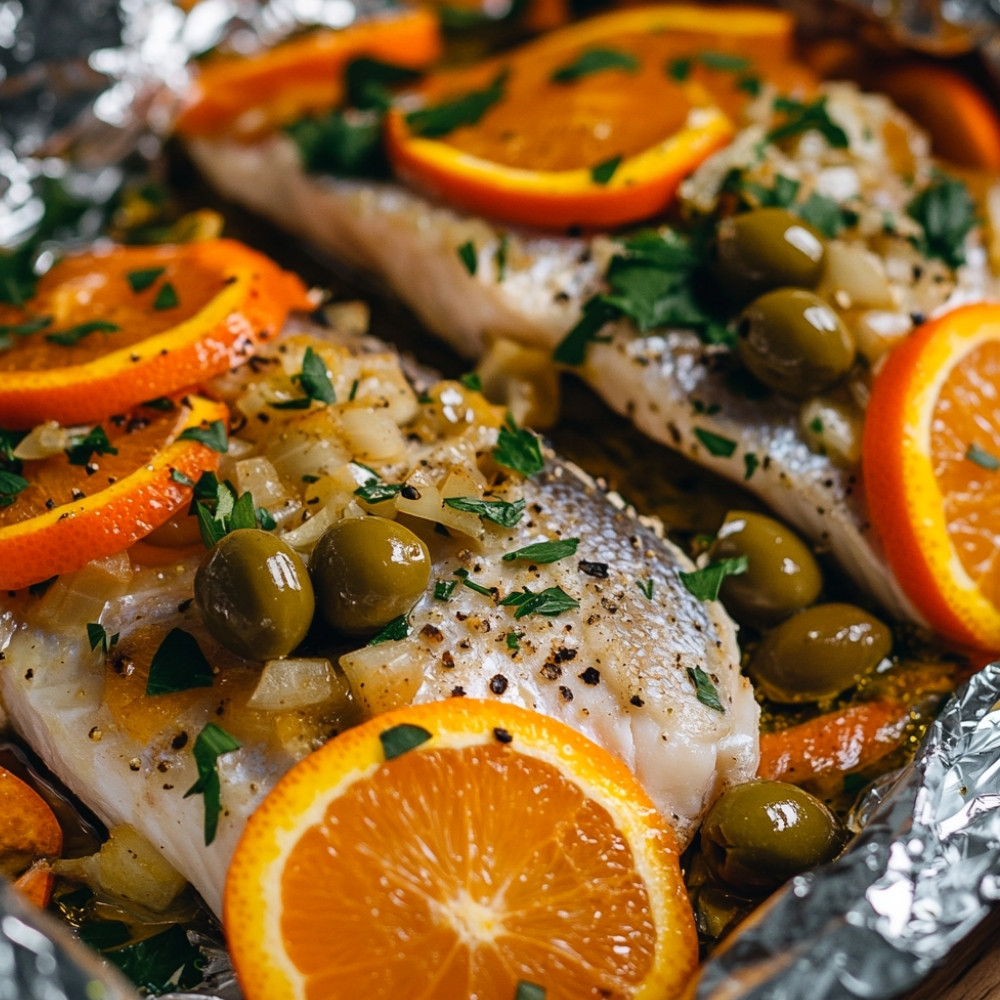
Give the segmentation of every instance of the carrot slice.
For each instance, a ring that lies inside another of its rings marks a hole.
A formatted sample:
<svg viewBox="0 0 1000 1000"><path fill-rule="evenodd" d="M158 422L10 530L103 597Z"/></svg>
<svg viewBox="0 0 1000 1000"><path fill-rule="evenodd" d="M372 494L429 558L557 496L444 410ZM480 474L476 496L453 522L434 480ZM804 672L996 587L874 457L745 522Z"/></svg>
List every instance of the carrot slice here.
<svg viewBox="0 0 1000 1000"><path fill-rule="evenodd" d="M757 774L760 778L800 784L830 773L847 773L864 768L880 760L901 744L909 718L907 706L898 700L884 699L852 705L776 732L762 734L760 738L760 761Z"/></svg>
<svg viewBox="0 0 1000 1000"><path fill-rule="evenodd" d="M460 208L520 224L561 230L573 226L607 228L647 218L669 206L679 182L710 154L728 142L735 129L729 115L741 109L758 78L782 74L789 63L792 21L786 13L734 7L721 13L683 4L617 11L558 30L472 68L435 74L420 90L421 107L405 109L398 105L386 117L386 144L391 163L399 178ZM812 75L802 68L800 75L812 82Z"/></svg>
<svg viewBox="0 0 1000 1000"><path fill-rule="evenodd" d="M0 508L0 589L16 590L80 568L92 560L119 552L146 535L190 500L193 484L203 471L217 468L219 453L196 437L184 436L184 432L199 432L229 418L224 404L198 397L188 397L184 405L167 412L146 409L132 414L130 419L109 422L104 430L107 441L73 462L66 452L23 463L20 475L28 485L8 498L8 505Z"/></svg>
<svg viewBox="0 0 1000 1000"><path fill-rule="evenodd" d="M416 8L353 24L341 30L320 30L251 57L225 57L205 63L200 69L191 94L175 125L178 131L189 136L210 135L229 128L248 139L305 115L335 107L343 97L343 71L351 60L364 56L418 70L437 59L442 49L437 15L429 9Z"/></svg>
<svg viewBox="0 0 1000 1000"><path fill-rule="evenodd" d="M137 247L114 246L67 258L56 264L40 281L35 297L23 308L0 310L0 326L5 327L9 344L0 354L0 426L10 429L30 428L48 419L67 425L94 421L154 398L178 391L244 361L259 343L278 332L290 310L312 308L302 283L264 256L233 240L209 240L177 246Z"/></svg>

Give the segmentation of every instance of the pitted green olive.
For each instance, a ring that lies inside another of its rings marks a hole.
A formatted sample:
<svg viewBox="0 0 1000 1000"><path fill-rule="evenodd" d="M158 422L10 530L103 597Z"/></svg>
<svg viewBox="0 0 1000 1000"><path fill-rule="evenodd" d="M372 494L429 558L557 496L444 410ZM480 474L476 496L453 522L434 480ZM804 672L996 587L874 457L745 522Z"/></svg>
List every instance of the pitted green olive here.
<svg viewBox="0 0 1000 1000"><path fill-rule="evenodd" d="M816 601L822 586L822 576L816 560L809 549L795 533L779 522L762 514L745 511L730 511L708 553L712 561L747 556L746 573L726 577L721 587L720 597L729 612L740 622L765 627L775 624Z"/></svg>
<svg viewBox="0 0 1000 1000"><path fill-rule="evenodd" d="M427 547L415 533L398 522L374 516L340 520L326 531L314 549L310 566L319 608L327 623L341 632L353 635L370 634L411 609L429 584L431 564Z"/></svg>
<svg viewBox="0 0 1000 1000"><path fill-rule="evenodd" d="M822 275L826 246L821 234L806 222L782 208L769 207L753 210L724 219L719 225L716 238L714 271L726 296L741 303L772 289L787 286L813 289Z"/></svg>
<svg viewBox="0 0 1000 1000"><path fill-rule="evenodd" d="M774 391L795 398L805 398L823 391L845 376L854 362L856 347L849 331L837 313L826 303L811 292L794 288L780 288L756 298L742 313L737 327L739 356L755 377Z"/></svg>
<svg viewBox="0 0 1000 1000"><path fill-rule="evenodd" d="M709 869L716 878L736 888L753 891L772 890L795 875L832 860L840 851L846 840L844 829L830 809L821 801L797 786L775 781L754 780L725 790L707 812L701 828L702 849Z"/></svg>
<svg viewBox="0 0 1000 1000"><path fill-rule="evenodd" d="M888 626L860 608L846 603L827 603L813 606L797 613L767 633L751 657L748 671L757 688L768 698L779 703L796 703L818 701L835 696L851 687L890 653L893 637Z"/></svg>
<svg viewBox="0 0 1000 1000"><path fill-rule="evenodd" d="M256 529L241 529L225 535L202 559L195 576L195 600L208 630L223 646L245 657L262 661L287 655L302 642L310 626L314 610L314 594L308 572L301 558L289 545L269 532Z"/></svg>

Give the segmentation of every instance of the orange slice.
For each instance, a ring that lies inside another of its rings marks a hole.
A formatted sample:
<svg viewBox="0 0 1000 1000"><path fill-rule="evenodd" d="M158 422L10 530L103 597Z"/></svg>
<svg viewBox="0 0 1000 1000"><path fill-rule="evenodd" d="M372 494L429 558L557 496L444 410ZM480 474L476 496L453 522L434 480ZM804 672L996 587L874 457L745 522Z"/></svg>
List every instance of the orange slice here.
<svg viewBox="0 0 1000 1000"><path fill-rule="evenodd" d="M932 627L951 640L992 651L1000 650L1000 448L1000 417L995 388L1000 382L1000 304L976 304L959 308L921 326L890 353L874 380L864 428L863 465L866 495L873 525L881 536L895 577Z"/></svg>
<svg viewBox="0 0 1000 1000"><path fill-rule="evenodd" d="M327 110L339 104L344 94L343 71L351 60L364 56L418 70L438 59L442 48L437 15L429 9L415 8L360 22L340 30L319 30L251 57L224 57L204 63L198 72L191 95L176 122L177 131L189 136L212 135L227 129L248 139L314 112Z"/></svg>
<svg viewBox="0 0 1000 1000"><path fill-rule="evenodd" d="M143 409L103 425L108 445L78 458L87 464L73 464L64 450L50 456L23 462L19 475L29 484L9 497L9 505L0 507L0 590L16 590L77 569L92 560L119 552L160 525L191 499L191 484L205 471L217 468L219 453L199 439L180 436L228 419L226 405L199 397L187 397L182 405L167 410Z"/></svg>
<svg viewBox="0 0 1000 1000"><path fill-rule="evenodd" d="M0 870L9 876L16 874L38 859L58 857L62 851L63 837L62 830L50 806L32 787L5 768L0 767Z"/></svg>
<svg viewBox="0 0 1000 1000"><path fill-rule="evenodd" d="M464 209L519 224L548 228L607 228L647 218L669 206L679 182L706 157L729 141L736 128L720 104L735 110L751 97L744 84L767 74L765 67L785 65L790 55L793 21L783 12L750 8L712 9L679 5L620 10L563 28L467 70L438 72L420 90L417 110L392 109L386 118L386 145L395 173L411 185ZM440 117L440 107L461 100L474 110L452 127Z"/></svg>
<svg viewBox="0 0 1000 1000"><path fill-rule="evenodd" d="M277 333L290 310L312 308L300 281L260 254L233 240L210 240L177 246L137 247L114 246L61 260L40 280L35 297L22 310L0 309L0 324L10 345L0 352L0 427L25 429L51 419L66 425L96 421L154 398L181 390L246 360L258 343Z"/></svg>
<svg viewBox="0 0 1000 1000"><path fill-rule="evenodd" d="M330 1000L390 997L513 1000L520 982L535 984L548 1000L675 997L697 965L697 945L673 835L626 767L594 743L557 721L514 706L462 698L393 711L345 732L293 768L252 816L235 852L225 890L224 923L238 977L248 1000ZM389 760L383 741L414 735L427 740Z"/></svg>

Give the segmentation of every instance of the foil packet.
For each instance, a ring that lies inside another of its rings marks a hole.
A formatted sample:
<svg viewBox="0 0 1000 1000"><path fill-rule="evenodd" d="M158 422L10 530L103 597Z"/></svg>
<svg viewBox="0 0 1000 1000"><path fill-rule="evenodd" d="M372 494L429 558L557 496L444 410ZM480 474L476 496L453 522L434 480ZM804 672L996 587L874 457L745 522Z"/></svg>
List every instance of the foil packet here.
<svg viewBox="0 0 1000 1000"><path fill-rule="evenodd" d="M985 667L951 698L930 730L914 762L870 791L858 813L860 831L842 856L829 866L794 879L768 900L702 967L691 994L699 1000L888 1000L921 984L988 917L1000 895L1000 662ZM57 243L92 240L106 222L106 206L121 184L131 159L155 166L176 96L184 87L189 59L219 46L238 52L276 41L307 25L344 26L384 6L383 0L211 0L177 5L167 0L0 0L0 247L14 247L44 220L42 190L55 179L62 184L76 208L51 222L45 232ZM139 995L109 963L80 943L66 926L34 908L0 881L0 1000L136 1000ZM858 19L893 44L939 55L975 54L994 72L1000 90L1000 0L842 0L840 4L803 0L790 5L814 33ZM205 958L202 983L183 992L160 993L160 1000L242 1000L227 957L218 940L194 939Z"/></svg>

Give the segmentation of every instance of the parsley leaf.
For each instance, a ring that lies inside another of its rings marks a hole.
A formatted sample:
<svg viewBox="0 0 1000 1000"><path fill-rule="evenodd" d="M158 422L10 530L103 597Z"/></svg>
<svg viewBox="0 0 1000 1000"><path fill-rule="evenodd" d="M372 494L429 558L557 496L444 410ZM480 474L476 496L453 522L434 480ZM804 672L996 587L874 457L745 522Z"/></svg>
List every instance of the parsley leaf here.
<svg viewBox="0 0 1000 1000"><path fill-rule="evenodd" d="M388 88L404 86L413 83L420 78L420 71L411 68L381 61L372 57L362 56L348 63L344 76L348 103L357 108L385 111L391 106L393 98Z"/></svg>
<svg viewBox="0 0 1000 1000"><path fill-rule="evenodd" d="M406 723L402 723L379 732L379 739L382 745L386 762L393 759L418 747L432 738L432 733L420 726Z"/></svg>
<svg viewBox="0 0 1000 1000"><path fill-rule="evenodd" d="M325 363L310 345L305 351L301 371L291 377L293 382L298 382L305 393L304 398L297 398L269 404L273 409L307 409L313 400L327 404L336 402L336 394Z"/></svg>
<svg viewBox="0 0 1000 1000"><path fill-rule="evenodd" d="M833 238L843 229L857 222L857 214L840 206L836 201L813 191L801 205L793 206L793 210L806 222L810 224L828 238Z"/></svg>
<svg viewBox="0 0 1000 1000"><path fill-rule="evenodd" d="M751 64L747 57L731 53L716 51L703 51L698 54L697 59L706 67L713 70L733 72L743 71L749 68Z"/></svg>
<svg viewBox="0 0 1000 1000"><path fill-rule="evenodd" d="M826 95L810 103L805 103L786 97L779 97L774 100L774 110L787 114L785 120L767 133L766 142L775 143L814 130L819 132L831 147L843 149L848 148L849 140L846 132L828 116Z"/></svg>
<svg viewBox="0 0 1000 1000"><path fill-rule="evenodd" d="M680 572L679 577L686 589L698 600L716 600L723 582L727 576L744 574L747 570L747 559L746 555L717 561L691 572Z"/></svg>
<svg viewBox="0 0 1000 1000"><path fill-rule="evenodd" d="M944 177L921 191L906 208L907 215L924 227L922 236L913 240L914 245L927 257L940 259L949 267L956 268L965 262L964 242L967 235L976 224L975 206L964 183L955 179Z"/></svg>
<svg viewBox="0 0 1000 1000"><path fill-rule="evenodd" d="M150 288L155 282L165 271L166 267L151 267L153 268L139 269L126 273L126 279L132 291L138 293Z"/></svg>
<svg viewBox="0 0 1000 1000"><path fill-rule="evenodd" d="M160 288L155 297L152 306L155 311L162 311L177 307L181 302L174 286L171 282L165 282Z"/></svg>
<svg viewBox="0 0 1000 1000"><path fill-rule="evenodd" d="M174 693L195 688L213 686L214 678L212 668L194 636L180 628L172 628L155 651L150 665L145 694L149 696Z"/></svg>
<svg viewBox="0 0 1000 1000"><path fill-rule="evenodd" d="M0 338L7 338L11 336L26 336L40 331L50 325L53 320L51 316L39 316L23 323L10 325L0 325Z"/></svg>
<svg viewBox="0 0 1000 1000"><path fill-rule="evenodd" d="M383 176L388 172L382 145L382 114L376 111L334 110L322 118L306 118L287 126L285 130L297 148L303 168L307 173L324 173L343 176Z"/></svg>
<svg viewBox="0 0 1000 1000"><path fill-rule="evenodd" d="M472 372L468 372L459 376L459 380L463 387L471 391L478 392L482 392L482 385L481 378L478 373Z"/></svg>
<svg viewBox="0 0 1000 1000"><path fill-rule="evenodd" d="M93 652L100 645L101 651L106 654L110 648L116 644L119 638L119 632L109 636L104 626L99 623L87 623L86 627L90 648Z"/></svg>
<svg viewBox="0 0 1000 1000"><path fill-rule="evenodd" d="M496 269L496 281L500 282L504 281L506 276L508 255L509 239L508 235L505 233L500 236L494 256L494 260Z"/></svg>
<svg viewBox="0 0 1000 1000"><path fill-rule="evenodd" d="M983 449L975 443L969 445L964 457L985 469L991 471L995 471L1000 470L1000 459L989 452Z"/></svg>
<svg viewBox="0 0 1000 1000"><path fill-rule="evenodd" d="M62 346L74 346L86 337L93 333L98 332L108 333L117 331L121 328L116 324L101 320L94 320L79 324L66 330L45 334L45 340Z"/></svg>
<svg viewBox="0 0 1000 1000"><path fill-rule="evenodd" d="M721 713L725 711L718 694L717 688L707 673L697 666L687 668L687 673L695 688L697 699L703 704Z"/></svg>
<svg viewBox="0 0 1000 1000"><path fill-rule="evenodd" d="M111 445L106 433L100 425L93 427L85 436L74 436L70 438L72 446L65 451L70 465L79 466L87 466L93 455L118 454L118 449Z"/></svg>
<svg viewBox="0 0 1000 1000"><path fill-rule="evenodd" d="M460 511L473 513L484 519L505 527L512 527L520 521L525 507L526 501L522 499L512 502L486 500L476 497L452 497L443 499L446 505Z"/></svg>
<svg viewBox="0 0 1000 1000"><path fill-rule="evenodd" d="M194 440L217 452L224 453L228 452L228 437L225 423L221 420L216 420L205 426L194 428L187 428L178 435L177 440Z"/></svg>
<svg viewBox="0 0 1000 1000"><path fill-rule="evenodd" d="M602 186L608 184L616 172L622 161L623 157L619 155L608 159L592 167L590 171L591 177L594 183Z"/></svg>
<svg viewBox="0 0 1000 1000"><path fill-rule="evenodd" d="M548 617L553 617L565 611L579 607L579 602L556 585L534 594L527 586L520 592L512 593L498 603L504 606L512 606L516 609L514 615L516 620L531 614L538 614Z"/></svg>
<svg viewBox="0 0 1000 1000"><path fill-rule="evenodd" d="M452 597L458 584L458 580L446 580L442 581L436 581L433 594L436 600L447 601Z"/></svg>
<svg viewBox="0 0 1000 1000"><path fill-rule="evenodd" d="M563 66L552 73L550 77L550 82L564 84L572 82L595 73L611 69L620 69L634 73L640 68L639 60L631 53L605 48L593 48L585 51L573 62Z"/></svg>
<svg viewBox="0 0 1000 1000"><path fill-rule="evenodd" d="M478 268L478 258L475 246L470 240L457 247L456 252L461 262L470 276L475 276Z"/></svg>
<svg viewBox="0 0 1000 1000"><path fill-rule="evenodd" d="M589 300L584 304L580 319L559 343L553 354L553 359L562 364L573 366L581 366L586 358L586 351L589 344L604 339L600 335L606 324L620 317L621 313L619 309L604 300L600 295Z"/></svg>
<svg viewBox="0 0 1000 1000"><path fill-rule="evenodd" d="M375 635L370 639L366 645L371 646L380 644L387 641L395 641L405 639L410 633L410 626L406 615L400 615L389 622Z"/></svg>
<svg viewBox="0 0 1000 1000"><path fill-rule="evenodd" d="M744 454L744 465L745 467L744 480L749 480L759 466L760 462L756 454L752 452L748 452Z"/></svg>
<svg viewBox="0 0 1000 1000"><path fill-rule="evenodd" d="M273 525L273 520L267 510L255 508L252 496L248 491L237 497L236 488L228 480L220 481L213 472L204 472L195 485L192 505L197 518L201 536L206 548L210 548L230 532L242 528L268 527L267 521Z"/></svg>
<svg viewBox="0 0 1000 1000"><path fill-rule="evenodd" d="M696 437L705 447L712 456L730 458L736 449L736 441L701 428L695 428L694 433Z"/></svg>
<svg viewBox="0 0 1000 1000"><path fill-rule="evenodd" d="M575 554L579 543L579 538L567 538L553 541L534 543L503 555L503 561L526 560L539 564L548 564Z"/></svg>
<svg viewBox="0 0 1000 1000"><path fill-rule="evenodd" d="M369 504L377 504L393 498L400 494L403 484L389 484L374 482L362 486L355 489L354 494Z"/></svg>
<svg viewBox="0 0 1000 1000"><path fill-rule="evenodd" d="M444 100L441 103L408 113L405 120L414 135L429 138L441 138L459 127L477 124L486 112L504 97L507 71L503 69L486 88Z"/></svg>
<svg viewBox="0 0 1000 1000"><path fill-rule="evenodd" d="M0 469L0 507L7 507L11 505L19 494L29 487L29 481L20 475L11 471Z"/></svg>
<svg viewBox="0 0 1000 1000"><path fill-rule="evenodd" d="M123 971L130 981L146 993L156 996L176 990L183 991L193 989L203 981L202 968L204 957L200 949L191 942L181 924L172 924L164 931L120 947L114 947L102 951L103 957Z"/></svg>
<svg viewBox="0 0 1000 1000"><path fill-rule="evenodd" d="M195 760L199 776L197 781L185 792L184 797L200 794L204 797L204 840L206 847L215 840L221 808L221 783L218 771L218 758L240 748L241 744L223 729L212 722L206 724L195 740L192 752Z"/></svg>
<svg viewBox="0 0 1000 1000"><path fill-rule="evenodd" d="M545 463L539 440L531 431L518 427L512 416L508 413L504 425L500 428L497 444L492 453L494 460L500 465L527 477L542 471Z"/></svg>
<svg viewBox="0 0 1000 1000"><path fill-rule="evenodd" d="M514 1000L546 1000L546 989L542 986L529 981L519 980L517 984Z"/></svg>

